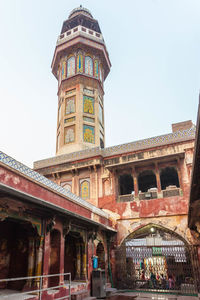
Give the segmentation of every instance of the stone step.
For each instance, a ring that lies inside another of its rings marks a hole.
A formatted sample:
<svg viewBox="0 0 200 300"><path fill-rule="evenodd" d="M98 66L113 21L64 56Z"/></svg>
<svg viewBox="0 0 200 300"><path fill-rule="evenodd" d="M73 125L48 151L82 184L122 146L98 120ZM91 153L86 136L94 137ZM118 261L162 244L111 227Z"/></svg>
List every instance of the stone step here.
<svg viewBox="0 0 200 300"><path fill-rule="evenodd" d="M116 293L114 294L109 296L108 299L111 300L130 300L137 299L137 295L133 295L126 293L128 294L124 293Z"/></svg>
<svg viewBox="0 0 200 300"><path fill-rule="evenodd" d="M79 290L81 291L73 292L71 296L71 300L82 300L88 297L89 295L89 294L88 290Z"/></svg>
<svg viewBox="0 0 200 300"><path fill-rule="evenodd" d="M106 288L106 296L109 296L117 292L117 290L118 289L114 288L108 287L110 288Z"/></svg>

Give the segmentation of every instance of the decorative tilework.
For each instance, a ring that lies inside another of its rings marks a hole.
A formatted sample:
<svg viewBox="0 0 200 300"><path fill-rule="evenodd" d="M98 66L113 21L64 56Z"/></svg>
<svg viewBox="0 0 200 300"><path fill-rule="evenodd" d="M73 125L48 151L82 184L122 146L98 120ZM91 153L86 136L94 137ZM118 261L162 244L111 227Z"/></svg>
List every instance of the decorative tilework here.
<svg viewBox="0 0 200 300"><path fill-rule="evenodd" d="M80 204L88 208L92 211L104 217L108 218L108 214L107 214L86 201L85 201L79 197L62 187L38 173L33 170L32 169L17 161L11 157L1 151L0 152L0 163L4 164L16 171L26 176L32 180L47 187L47 188L51 188L52 190L61 194L65 197L72 200L78 204Z"/></svg>
<svg viewBox="0 0 200 300"><path fill-rule="evenodd" d="M83 71L83 55L82 54L78 54L77 59L77 73L82 73Z"/></svg>
<svg viewBox="0 0 200 300"><path fill-rule="evenodd" d="M91 57L90 56L86 56L85 59L85 73L91 76L93 76L93 61Z"/></svg>
<svg viewBox="0 0 200 300"><path fill-rule="evenodd" d="M67 123L74 122L76 118L74 115L74 117L68 118L64 120L64 123Z"/></svg>
<svg viewBox="0 0 200 300"><path fill-rule="evenodd" d="M93 143L95 143L95 138L94 127L92 126L87 125L83 125L83 138L84 142Z"/></svg>
<svg viewBox="0 0 200 300"><path fill-rule="evenodd" d="M69 90L64 93L67 95L69 95L76 92L76 89L71 89L73 90Z"/></svg>
<svg viewBox="0 0 200 300"><path fill-rule="evenodd" d="M66 63L65 60L62 64L62 80L66 78Z"/></svg>
<svg viewBox="0 0 200 300"><path fill-rule="evenodd" d="M94 123L95 121L95 119L94 118L86 117L84 115L83 120L87 122L91 122Z"/></svg>
<svg viewBox="0 0 200 300"><path fill-rule="evenodd" d="M61 182L61 186L67 190L71 192L72 186L72 182L70 181L68 182Z"/></svg>
<svg viewBox="0 0 200 300"><path fill-rule="evenodd" d="M65 136L64 134L65 138L65 142L66 144L71 143L75 141L75 126L69 126L71 127L66 127L65 130Z"/></svg>
<svg viewBox="0 0 200 300"><path fill-rule="evenodd" d="M87 96L83 96L83 112L85 113L94 114L94 98L92 97Z"/></svg>
<svg viewBox="0 0 200 300"><path fill-rule="evenodd" d="M66 108L65 112L66 110L66 115L73 113L75 113L75 97L71 97L73 98L67 98L66 101Z"/></svg>
<svg viewBox="0 0 200 300"><path fill-rule="evenodd" d="M84 88L83 91L85 94L89 94L87 95L93 96L94 92L94 90L89 90L91 89Z"/></svg>
<svg viewBox="0 0 200 300"><path fill-rule="evenodd" d="M90 198L90 184L89 180L82 180L80 184L80 195L82 199L86 200Z"/></svg>
<svg viewBox="0 0 200 300"><path fill-rule="evenodd" d="M100 80L102 83L103 79L102 68L101 65L99 69L100 76Z"/></svg>
<svg viewBox="0 0 200 300"><path fill-rule="evenodd" d="M75 74L75 58L76 57L72 56L67 60L67 77L71 76Z"/></svg>
<svg viewBox="0 0 200 300"><path fill-rule="evenodd" d="M94 75L97 79L99 76L99 64L98 60L95 60L94 63Z"/></svg>

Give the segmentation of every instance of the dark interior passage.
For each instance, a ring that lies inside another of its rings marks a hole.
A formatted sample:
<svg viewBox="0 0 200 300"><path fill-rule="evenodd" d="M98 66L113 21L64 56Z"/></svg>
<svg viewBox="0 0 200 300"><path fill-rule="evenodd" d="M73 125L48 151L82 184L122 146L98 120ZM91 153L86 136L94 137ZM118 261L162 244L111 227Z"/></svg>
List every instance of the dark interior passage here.
<svg viewBox="0 0 200 300"><path fill-rule="evenodd" d="M180 187L179 182L178 175L176 169L172 167L168 167L166 168L161 170L160 174L161 186L162 190L166 189L167 186L173 185L177 187Z"/></svg>
<svg viewBox="0 0 200 300"><path fill-rule="evenodd" d="M36 235L35 231L30 223L16 221L12 219L7 219L0 223L0 279L13 278L24 277L28 276L28 265L29 243L29 237ZM6 283L0 283L0 289L9 289L22 290L26 282L24 279L19 281L14 281Z"/></svg>
<svg viewBox="0 0 200 300"><path fill-rule="evenodd" d="M105 253L103 244L100 241L97 246L96 253L96 254L98 257L98 268L100 268L104 270L105 268Z"/></svg>
<svg viewBox="0 0 200 300"><path fill-rule="evenodd" d="M57 230L52 230L50 234L50 244L51 248L50 255L50 274L59 274L60 272L60 239L61 239L60 235L61 235L59 231ZM57 277L50 277L49 280L49 285L51 286L55 286L59 284L59 276L55 276Z"/></svg>
<svg viewBox="0 0 200 300"><path fill-rule="evenodd" d="M126 195L131 194L134 190L133 178L132 177L130 174L123 174L125 175L120 175L119 178L119 194L122 195Z"/></svg>
<svg viewBox="0 0 200 300"><path fill-rule="evenodd" d="M76 262L77 258L76 247L76 243L77 239L69 234L69 235L66 236L65 241L65 245L64 270L65 273L71 273L71 280L74 280L76 275ZM66 278L67 280L67 277Z"/></svg>
<svg viewBox="0 0 200 300"><path fill-rule="evenodd" d="M157 186L156 177L153 171L149 170L145 171L143 171L143 172L139 174L138 178L138 182L139 190L142 192L146 192L151 188L156 188Z"/></svg>

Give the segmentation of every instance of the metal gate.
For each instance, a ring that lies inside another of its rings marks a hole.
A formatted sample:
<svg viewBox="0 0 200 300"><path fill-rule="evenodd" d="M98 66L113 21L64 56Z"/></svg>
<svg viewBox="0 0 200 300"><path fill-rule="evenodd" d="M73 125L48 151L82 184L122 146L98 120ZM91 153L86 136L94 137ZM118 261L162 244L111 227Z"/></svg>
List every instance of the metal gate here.
<svg viewBox="0 0 200 300"><path fill-rule="evenodd" d="M189 294L196 294L199 289L199 282L200 274L197 247L188 245L174 234L154 227L149 228L149 227L127 237L120 247L116 251L116 284L118 288L126 289L150 291L150 290L162 292Z"/></svg>

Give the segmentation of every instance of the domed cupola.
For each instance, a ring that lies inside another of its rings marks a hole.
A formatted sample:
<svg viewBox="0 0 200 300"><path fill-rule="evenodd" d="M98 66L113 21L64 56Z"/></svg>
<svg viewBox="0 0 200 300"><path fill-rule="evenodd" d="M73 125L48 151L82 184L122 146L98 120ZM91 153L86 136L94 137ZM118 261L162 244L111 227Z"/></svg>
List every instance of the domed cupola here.
<svg viewBox="0 0 200 300"><path fill-rule="evenodd" d="M70 13L68 18L70 19L76 16L77 15L82 14L88 17L93 18L93 17L90 11L87 9L83 7L82 6L81 4L80 7L78 7L72 10L71 13Z"/></svg>

